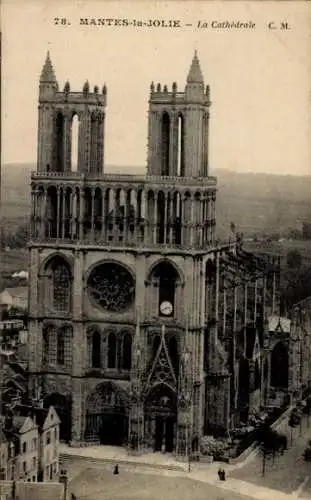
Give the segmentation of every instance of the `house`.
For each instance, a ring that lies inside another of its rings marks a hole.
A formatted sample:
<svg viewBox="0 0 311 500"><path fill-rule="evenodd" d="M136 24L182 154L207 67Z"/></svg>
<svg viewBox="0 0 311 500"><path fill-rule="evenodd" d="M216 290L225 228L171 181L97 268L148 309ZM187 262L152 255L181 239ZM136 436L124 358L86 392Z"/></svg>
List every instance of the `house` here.
<svg viewBox="0 0 311 500"><path fill-rule="evenodd" d="M40 431L40 439L41 447L40 461L43 474L43 481L56 481L59 476L59 472L58 468L59 464L59 430L60 420L54 408L51 406L47 411L43 421L43 425L39 427Z"/></svg>
<svg viewBox="0 0 311 500"><path fill-rule="evenodd" d="M38 406L16 405L15 410L17 412L21 415L25 415L29 414L38 427L39 448L38 451L38 480L46 482L51 481L58 481L59 475L59 432L60 420L55 409L52 405L48 409Z"/></svg>
<svg viewBox="0 0 311 500"><path fill-rule="evenodd" d="M23 341L23 344L27 339L27 334L24 328L24 324L23 320L19 319L8 319L0 321L0 342L1 346L5 347L11 347L13 348Z"/></svg>
<svg viewBox="0 0 311 500"><path fill-rule="evenodd" d="M38 471L39 440L38 427L34 420L29 416L13 416L11 412L4 416L0 416L0 422L2 425L2 429L9 443L8 464L10 472L8 479L17 479L25 481L37 481Z"/></svg>
<svg viewBox="0 0 311 500"><path fill-rule="evenodd" d="M28 286L21 287L13 287L7 288L0 293L0 303L3 309L8 311L13 308L20 311L27 312L28 308Z"/></svg>
<svg viewBox="0 0 311 500"><path fill-rule="evenodd" d="M11 409L7 408L6 415L0 415L0 499L11 500L12 498L39 500L64 500L66 496L68 480L66 471L59 471L59 428L60 420L53 406L47 409L40 406L35 406L16 404L14 408L15 416Z"/></svg>
<svg viewBox="0 0 311 500"><path fill-rule="evenodd" d="M9 442L2 428L0 426L0 477L2 480L6 480L8 476L8 470L9 448Z"/></svg>
<svg viewBox="0 0 311 500"><path fill-rule="evenodd" d="M19 278L23 279L28 280L29 276L29 275L28 271L22 270L18 272L14 272L12 275L12 278Z"/></svg>

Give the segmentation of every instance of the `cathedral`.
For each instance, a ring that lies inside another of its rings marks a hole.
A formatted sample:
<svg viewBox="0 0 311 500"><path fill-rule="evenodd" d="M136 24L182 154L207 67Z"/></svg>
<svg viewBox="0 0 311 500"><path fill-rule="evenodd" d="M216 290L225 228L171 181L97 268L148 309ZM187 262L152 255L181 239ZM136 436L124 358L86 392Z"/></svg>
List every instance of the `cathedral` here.
<svg viewBox="0 0 311 500"><path fill-rule="evenodd" d="M199 60L195 52L183 88L152 83L150 87L148 118L148 156L145 176L105 173L104 160L105 119L107 106L107 86L90 88L87 81L81 91L72 91L68 81L60 91L49 53L42 70L39 86L37 171L31 176L32 212L31 216L29 322L30 337L29 388L33 395L41 395L45 406L54 405L61 419L60 437L75 446L101 444L125 446L137 453L150 450L174 453L179 458L199 453L202 435L224 435L266 404L269 382L270 358L265 346L267 318L276 309L278 270L274 260L263 260L245 251L239 239L221 244L216 240L216 201L217 179L209 175L209 129L211 98L209 85L205 86ZM78 151L77 166L72 161L72 124L75 119L78 124Z"/></svg>

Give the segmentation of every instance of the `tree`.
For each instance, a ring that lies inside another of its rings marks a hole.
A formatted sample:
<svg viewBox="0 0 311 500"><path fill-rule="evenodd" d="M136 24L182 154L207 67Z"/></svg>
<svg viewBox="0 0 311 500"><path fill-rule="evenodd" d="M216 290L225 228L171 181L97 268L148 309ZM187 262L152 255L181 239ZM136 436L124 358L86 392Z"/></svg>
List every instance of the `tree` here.
<svg viewBox="0 0 311 500"><path fill-rule="evenodd" d="M293 428L294 428L301 424L301 420L302 418L301 414L298 410L297 408L294 408L291 413L289 419L288 424L291 430L291 445L292 447L293 437Z"/></svg>
<svg viewBox="0 0 311 500"><path fill-rule="evenodd" d="M286 259L287 265L290 269L299 269L301 266L302 262L302 258L301 253L297 250L291 250L289 251L288 251Z"/></svg>
<svg viewBox="0 0 311 500"><path fill-rule="evenodd" d="M19 226L14 232L12 230L11 232L7 231L3 238L4 242L4 246L7 246L11 248L23 248L26 246L29 236L29 223L25 223L25 224Z"/></svg>
<svg viewBox="0 0 311 500"><path fill-rule="evenodd" d="M281 291L282 302L286 310L288 310L296 303L306 298L311 295L311 267L304 265L302 265L300 269L291 269L287 267L282 273L281 278Z"/></svg>
<svg viewBox="0 0 311 500"><path fill-rule="evenodd" d="M270 428L267 424L263 424L259 430L258 436L258 440L260 449L262 456L262 476L265 476L266 465L266 461L268 457L273 457L273 461L278 454L282 454L287 448L287 439L285 435L279 433L273 429Z"/></svg>

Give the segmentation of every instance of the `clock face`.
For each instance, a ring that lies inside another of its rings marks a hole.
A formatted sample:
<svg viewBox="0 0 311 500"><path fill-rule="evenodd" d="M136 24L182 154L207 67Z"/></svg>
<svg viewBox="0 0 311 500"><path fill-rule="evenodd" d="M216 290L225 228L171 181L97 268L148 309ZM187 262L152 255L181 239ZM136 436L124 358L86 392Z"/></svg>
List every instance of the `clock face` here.
<svg viewBox="0 0 311 500"><path fill-rule="evenodd" d="M173 307L171 303L167 301L163 301L160 306L160 310L161 314L167 316L171 315L173 311Z"/></svg>

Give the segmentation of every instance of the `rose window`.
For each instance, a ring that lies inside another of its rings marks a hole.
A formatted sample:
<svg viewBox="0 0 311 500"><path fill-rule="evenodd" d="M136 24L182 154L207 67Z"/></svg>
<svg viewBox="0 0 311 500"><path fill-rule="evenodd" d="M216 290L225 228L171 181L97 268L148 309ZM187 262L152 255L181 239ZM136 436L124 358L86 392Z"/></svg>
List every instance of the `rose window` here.
<svg viewBox="0 0 311 500"><path fill-rule="evenodd" d="M123 311L130 307L134 300L135 288L134 280L131 274L122 266L118 264L108 263L97 266L91 273L87 285L88 294L97 304L107 311L116 312Z"/></svg>

